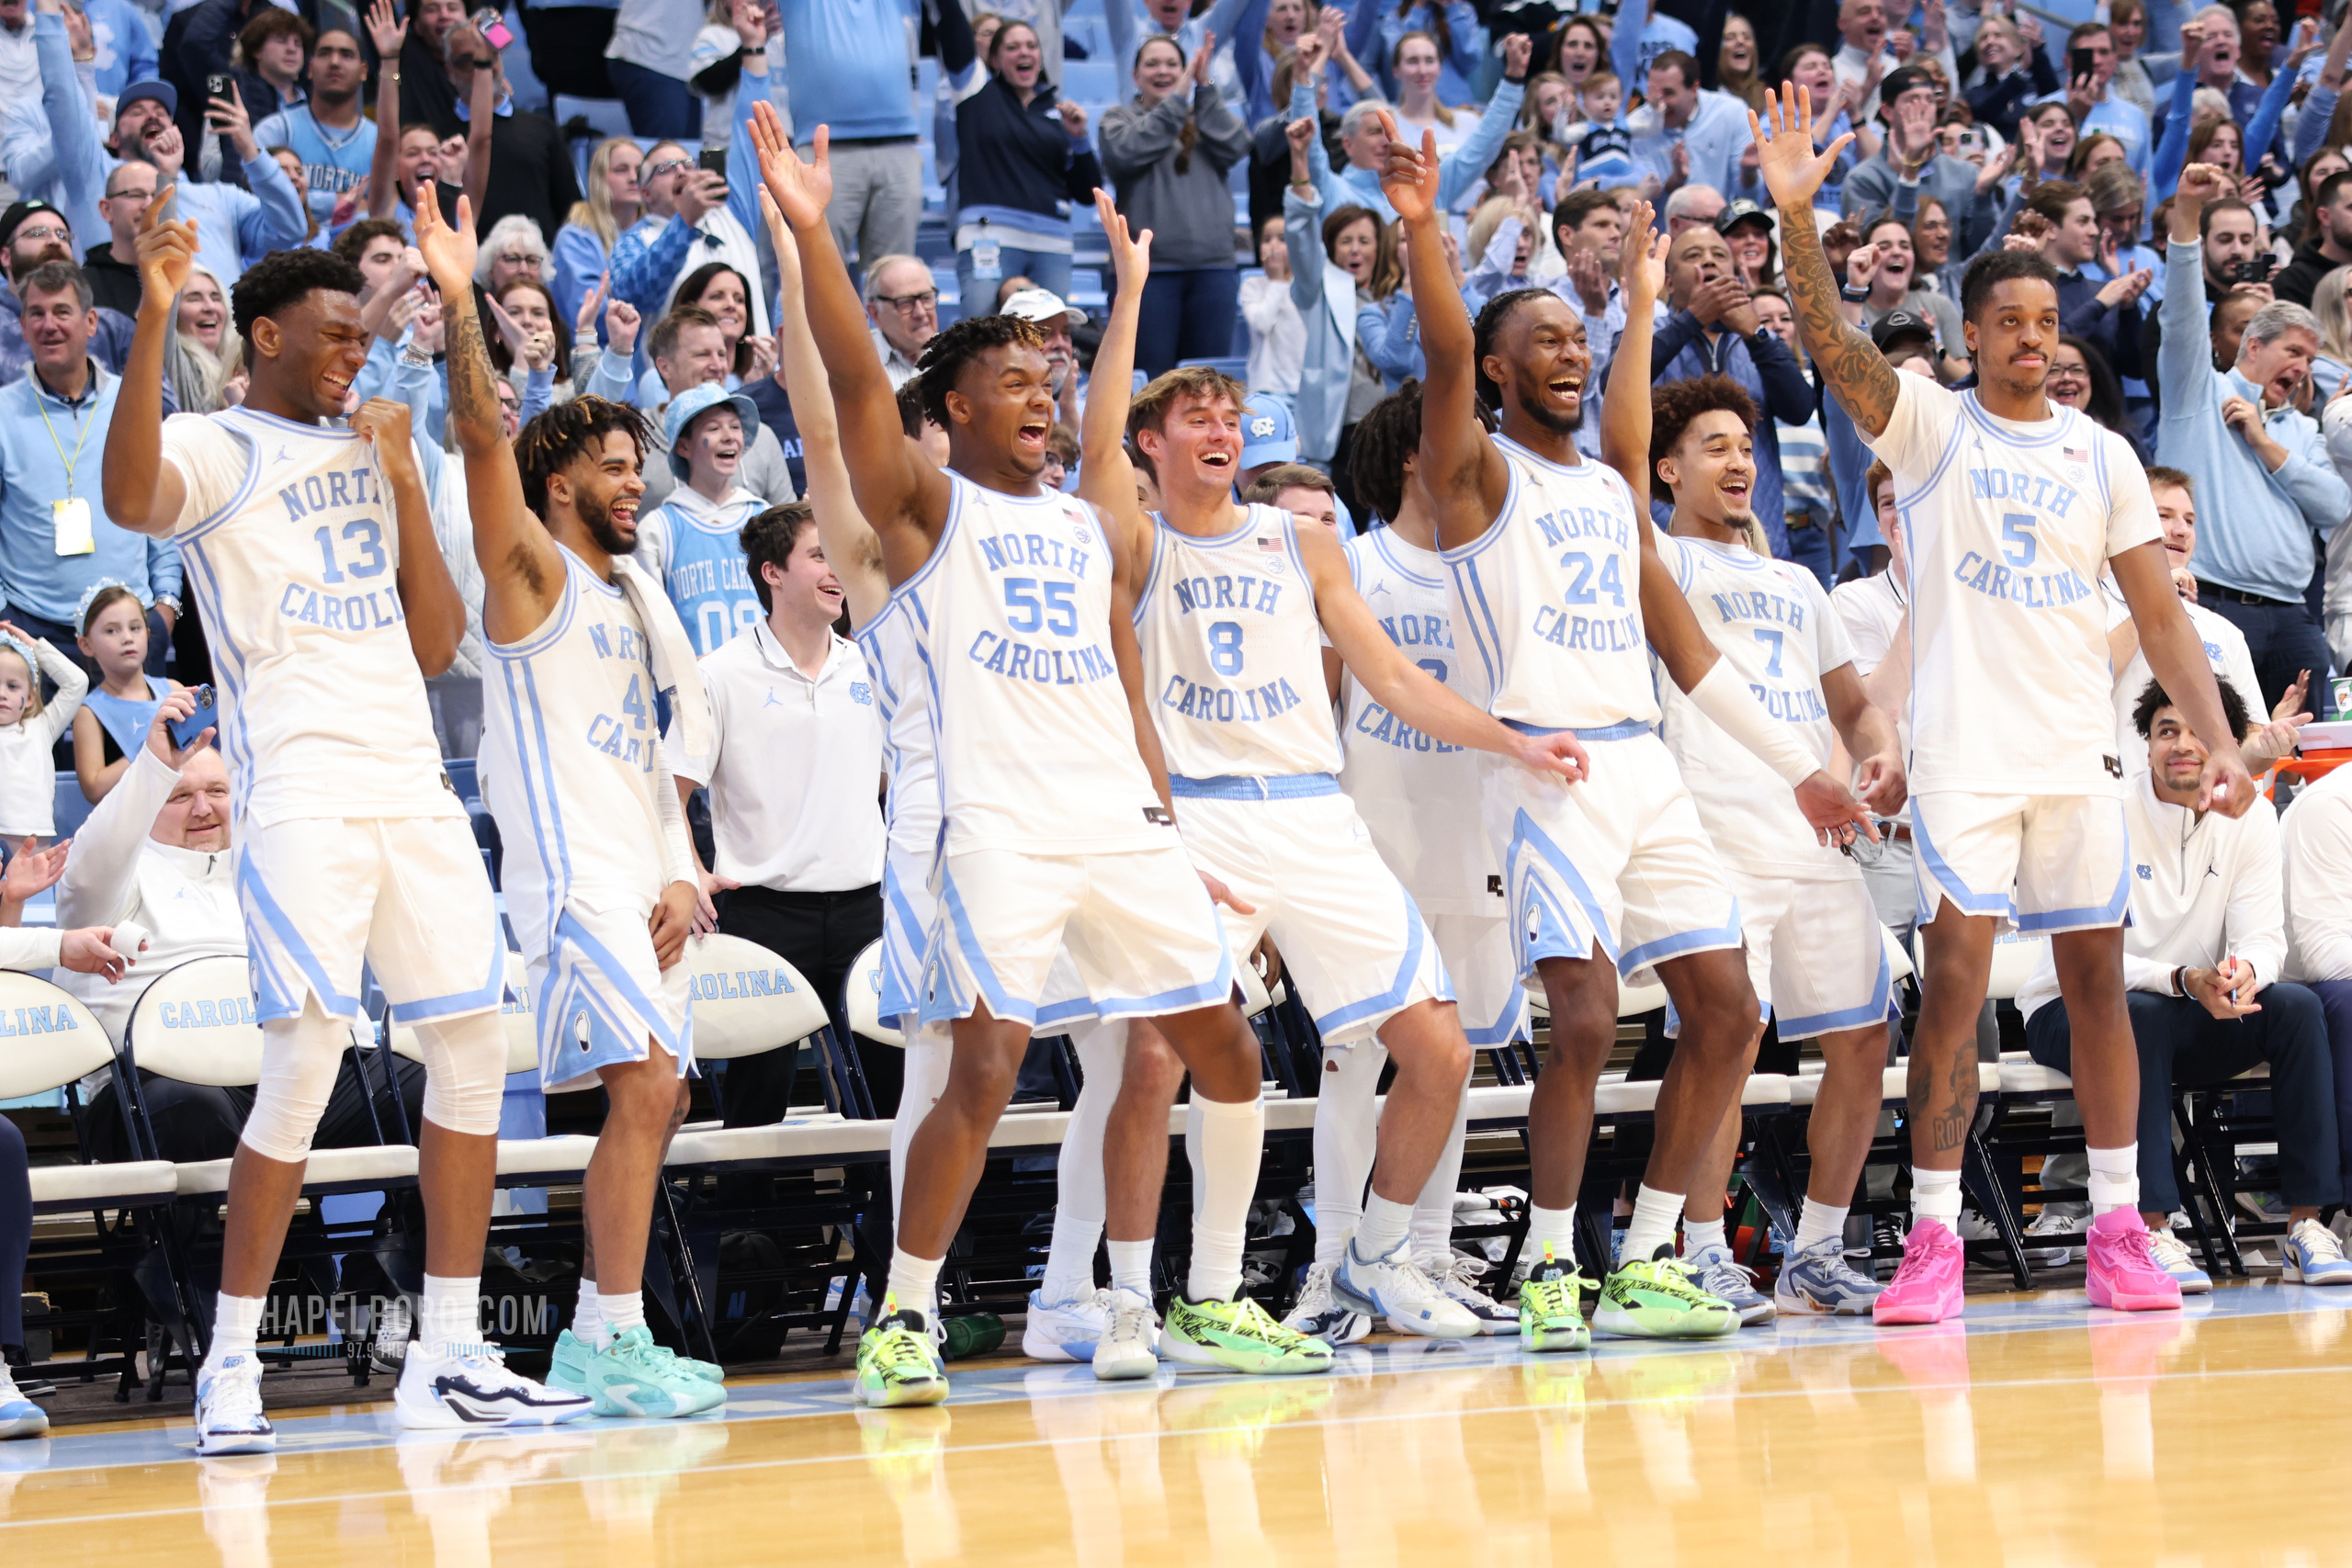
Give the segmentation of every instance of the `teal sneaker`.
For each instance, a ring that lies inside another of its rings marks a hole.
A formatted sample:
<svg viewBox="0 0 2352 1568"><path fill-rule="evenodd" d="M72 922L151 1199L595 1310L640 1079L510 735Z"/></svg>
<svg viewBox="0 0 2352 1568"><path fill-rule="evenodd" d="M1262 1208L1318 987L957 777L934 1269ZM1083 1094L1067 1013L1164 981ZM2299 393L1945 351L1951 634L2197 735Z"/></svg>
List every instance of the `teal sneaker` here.
<svg viewBox="0 0 2352 1568"><path fill-rule="evenodd" d="M596 1352L568 1328L560 1331L551 1354L550 1370L545 1384L573 1393L588 1394L586 1367ZM656 1359L667 1358L675 1368L686 1374L715 1384L725 1382L725 1370L716 1364L678 1355L656 1343L650 1353Z"/></svg>
<svg viewBox="0 0 2352 1568"><path fill-rule="evenodd" d="M597 1415L673 1418L698 1414L724 1404L727 1396L723 1386L684 1371L675 1356L655 1344L648 1328L639 1325L623 1332L608 1348L589 1357L583 1371L584 1389Z"/></svg>
<svg viewBox="0 0 2352 1568"><path fill-rule="evenodd" d="M857 1391L865 1405L880 1408L938 1404L947 1397L948 1383L924 1314L897 1309L893 1299L885 1297L884 1314L860 1338L854 1372Z"/></svg>

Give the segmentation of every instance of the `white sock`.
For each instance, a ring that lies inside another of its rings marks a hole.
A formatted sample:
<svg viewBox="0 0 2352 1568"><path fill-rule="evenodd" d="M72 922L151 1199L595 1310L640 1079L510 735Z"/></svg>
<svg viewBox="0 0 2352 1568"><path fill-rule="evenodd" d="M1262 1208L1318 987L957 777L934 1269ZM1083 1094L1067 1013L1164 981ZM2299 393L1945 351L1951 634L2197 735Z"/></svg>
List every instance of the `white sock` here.
<svg viewBox="0 0 2352 1568"><path fill-rule="evenodd" d="M1353 1255L1360 1260L1368 1261L1382 1257L1405 1239L1410 1229L1415 1212L1412 1204L1396 1202L1382 1197L1375 1190L1367 1197L1363 1219L1360 1222L1354 1239Z"/></svg>
<svg viewBox="0 0 2352 1568"><path fill-rule="evenodd" d="M1685 1217L1683 1224L1683 1252L1687 1258L1708 1247L1727 1247L1724 1221L1720 1215L1713 1221L1692 1221Z"/></svg>
<svg viewBox="0 0 2352 1568"><path fill-rule="evenodd" d="M1095 1287L1092 1258L1103 1232L1106 1211L1103 1141L1107 1120L1121 1088L1128 1030L1124 1021L1081 1026L1072 1036L1083 1079L1057 1157L1056 1209L1050 1249L1037 1293L1046 1305L1091 1296Z"/></svg>
<svg viewBox="0 0 2352 1568"><path fill-rule="evenodd" d="M1546 1245L1550 1246L1554 1261L1573 1271L1575 1265L1574 1234L1576 1211L1573 1203L1564 1209L1548 1209L1540 1205L1532 1205L1529 1231L1521 1256L1531 1267L1541 1265L1544 1259Z"/></svg>
<svg viewBox="0 0 2352 1568"><path fill-rule="evenodd" d="M1113 1239L1106 1242L1114 1288L1129 1292L1147 1302L1152 1300L1151 1257L1154 1242L1150 1239L1125 1241Z"/></svg>
<svg viewBox="0 0 2352 1568"><path fill-rule="evenodd" d="M1934 1219L1956 1233L1962 1205L1961 1175L1959 1170L1935 1170L1914 1166L1912 1172L1912 1198L1915 1220Z"/></svg>
<svg viewBox="0 0 2352 1568"><path fill-rule="evenodd" d="M600 1297L600 1348L606 1347L629 1329L646 1325L641 1289L626 1293L612 1293Z"/></svg>
<svg viewBox="0 0 2352 1568"><path fill-rule="evenodd" d="M1375 1157L1378 1113L1375 1089L1388 1053L1375 1042L1370 1040L1351 1047L1326 1047L1313 1129L1315 1263L1335 1267L1361 1221L1365 1192Z"/></svg>
<svg viewBox="0 0 2352 1568"><path fill-rule="evenodd" d="M937 1280L944 1259L922 1259L901 1247L895 1250L890 1265L887 1291L899 1311L910 1311L921 1314L927 1325L936 1314Z"/></svg>
<svg viewBox="0 0 2352 1568"><path fill-rule="evenodd" d="M212 1336L206 1364L217 1366L224 1357L253 1352L256 1349L259 1324L266 1303L266 1297L248 1298L233 1296L223 1292L217 1293Z"/></svg>
<svg viewBox="0 0 2352 1568"><path fill-rule="evenodd" d="M1798 1231L1793 1245L1793 1253L1803 1253L1811 1247L1834 1237L1842 1237L1843 1227L1849 1212L1848 1207L1833 1207L1808 1197L1804 1201Z"/></svg>
<svg viewBox="0 0 2352 1568"><path fill-rule="evenodd" d="M1037 1291L1042 1303L1052 1305L1091 1295L1095 1286L1092 1259L1103 1229L1102 1221L1072 1214L1058 1208L1055 1217L1048 1258Z"/></svg>
<svg viewBox="0 0 2352 1568"><path fill-rule="evenodd" d="M2140 1187L2137 1170L2137 1142L2116 1148L2086 1148L2090 1175L2086 1185L2094 1218L2118 1209L2138 1210L2140 1206Z"/></svg>
<svg viewBox="0 0 2352 1568"><path fill-rule="evenodd" d="M1660 1191L1645 1183L1639 1186L1632 1216L1626 1230L1619 1258L1625 1263L1651 1260L1660 1246L1671 1248L1674 1240L1676 1222L1686 1203L1685 1194Z"/></svg>
<svg viewBox="0 0 2352 1568"><path fill-rule="evenodd" d="M419 1338L430 1355L447 1357L477 1353L482 1343L480 1326L480 1277L439 1277L426 1273L419 1310Z"/></svg>
<svg viewBox="0 0 2352 1568"><path fill-rule="evenodd" d="M594 1348L601 1348L605 1342L601 1336L600 1299L594 1280L583 1278L581 1283L571 1331L574 1337Z"/></svg>
<svg viewBox="0 0 2352 1568"><path fill-rule="evenodd" d="M1228 1300L1239 1286L1249 1211L1255 1190L1264 1143L1264 1109L1261 1096L1246 1102L1219 1102L1193 1096L1201 1119L1202 1189L1194 1224L1187 1293L1193 1301Z"/></svg>

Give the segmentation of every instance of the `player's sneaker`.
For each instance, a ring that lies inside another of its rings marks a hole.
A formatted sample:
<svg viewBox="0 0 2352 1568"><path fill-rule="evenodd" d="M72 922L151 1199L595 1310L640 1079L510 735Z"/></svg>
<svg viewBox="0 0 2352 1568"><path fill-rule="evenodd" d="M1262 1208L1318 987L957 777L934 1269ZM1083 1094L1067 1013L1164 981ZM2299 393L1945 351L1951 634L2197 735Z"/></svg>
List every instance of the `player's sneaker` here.
<svg viewBox="0 0 2352 1568"><path fill-rule="evenodd" d="M1555 1259L1551 1246L1547 1243L1543 1255L1521 1282L1518 1296L1518 1329L1525 1348L1533 1352L1572 1351L1590 1348L1590 1329L1580 1311L1581 1276Z"/></svg>
<svg viewBox="0 0 2352 1568"><path fill-rule="evenodd" d="M2140 1214L2124 1207L2095 1217L2087 1233L2086 1293L2092 1305L2123 1311L2179 1310L2182 1288L2158 1265L2151 1250L2151 1237Z"/></svg>
<svg viewBox="0 0 2352 1568"><path fill-rule="evenodd" d="M2083 1259L2081 1242L2086 1221L2084 1216L2059 1212L2052 1206L2046 1204L2024 1230L2025 1256L2029 1266L2035 1269L2057 1269ZM2048 1245L2053 1238L2064 1245Z"/></svg>
<svg viewBox="0 0 2352 1568"><path fill-rule="evenodd" d="M1442 1258L1432 1258L1424 1261L1423 1268L1442 1292L1469 1311L1479 1321L1479 1332L1484 1335L1510 1335L1519 1333L1519 1314L1516 1307L1497 1301L1479 1289L1478 1282L1487 1271L1487 1265L1480 1259L1449 1250Z"/></svg>
<svg viewBox="0 0 2352 1568"><path fill-rule="evenodd" d="M2286 1282L2300 1282L2315 1286L2336 1286L2352 1284L2352 1261L2346 1261L2336 1235L2314 1218L2295 1223L2281 1244L2282 1277Z"/></svg>
<svg viewBox="0 0 2352 1568"><path fill-rule="evenodd" d="M1104 1382L1153 1378L1159 1370L1159 1321L1149 1303L1128 1289L1100 1292L1105 1299L1109 1320L1091 1355L1094 1375Z"/></svg>
<svg viewBox="0 0 2352 1568"><path fill-rule="evenodd" d="M725 1404L727 1396L724 1386L691 1373L679 1364L678 1359L655 1343L648 1328L640 1325L623 1331L604 1349L590 1356L583 1371L584 1390L596 1415L650 1417L673 1417L695 1415Z"/></svg>
<svg viewBox="0 0 2352 1568"><path fill-rule="evenodd" d="M1282 1322L1285 1328L1320 1340L1335 1348L1364 1339L1371 1331L1371 1318L1339 1303L1332 1289L1333 1265L1318 1263L1310 1266L1294 1307Z"/></svg>
<svg viewBox="0 0 2352 1568"><path fill-rule="evenodd" d="M2213 1286L2210 1275L2199 1267L2188 1246L2169 1230L2150 1233L2150 1253L2157 1267L2175 1280L2183 1296L2210 1293ZM2352 1266L2347 1266L2346 1282L2352 1282Z"/></svg>
<svg viewBox="0 0 2352 1568"><path fill-rule="evenodd" d="M1161 1351L1170 1360L1254 1373L1317 1373L1330 1369L1332 1347L1275 1322L1253 1299L1238 1292L1231 1300L1194 1301L1180 1292L1172 1296L1161 1338Z"/></svg>
<svg viewBox="0 0 2352 1568"><path fill-rule="evenodd" d="M1738 1314L1740 1325L1748 1326L1770 1321L1777 1314L1774 1299L1757 1289L1758 1277L1755 1271L1737 1263L1728 1247L1707 1245L1684 1257L1683 1265L1700 1289L1730 1304Z"/></svg>
<svg viewBox="0 0 2352 1568"><path fill-rule="evenodd" d="M49 1428L49 1417L41 1408L19 1393L6 1364L0 1362L0 1439L29 1438L42 1436Z"/></svg>
<svg viewBox="0 0 2352 1568"><path fill-rule="evenodd" d="M590 1396L552 1388L507 1370L501 1349L488 1345L466 1345L458 1355L417 1340L410 1345L394 1393L395 1424L405 1428L544 1427L589 1416L594 1408Z"/></svg>
<svg viewBox="0 0 2352 1568"><path fill-rule="evenodd" d="M1385 1253L1369 1260L1357 1253L1351 1238L1332 1275L1332 1292L1340 1303L1371 1315L1385 1315L1392 1331L1439 1339L1473 1338L1481 1333L1479 1320L1464 1306L1443 1292L1412 1258L1410 1235L1401 1237Z"/></svg>
<svg viewBox="0 0 2352 1568"><path fill-rule="evenodd" d="M922 1313L896 1309L894 1298L885 1297L884 1314L860 1337L854 1372L859 1395L865 1405L882 1408L941 1404L947 1396L948 1387L937 1348Z"/></svg>
<svg viewBox="0 0 2352 1568"><path fill-rule="evenodd" d="M1047 1361L1091 1360L1096 1352L1096 1345L1110 1326L1113 1309L1113 1292L1099 1287L1089 1293L1056 1303L1046 1303L1038 1292L1030 1293L1022 1342L1023 1354L1033 1359Z"/></svg>
<svg viewBox="0 0 2352 1568"><path fill-rule="evenodd" d="M1772 1295L1777 1311L1791 1315L1867 1315L1884 1289L1874 1280L1851 1268L1845 1256L1842 1237L1834 1235L1784 1258Z"/></svg>
<svg viewBox="0 0 2352 1568"><path fill-rule="evenodd" d="M550 1368L545 1382L548 1387L567 1393L594 1395L586 1379L587 1365L597 1352L567 1328L560 1330L550 1355ZM714 1384L724 1383L725 1369L715 1364L678 1355L657 1343L650 1346L649 1355L679 1371Z"/></svg>
<svg viewBox="0 0 2352 1568"><path fill-rule="evenodd" d="M1623 1262L1602 1282L1600 1303L1592 1323L1594 1328L1617 1337L1656 1338L1714 1337L1735 1332L1740 1325L1739 1314L1731 1303L1701 1289L1669 1244L1661 1246L1651 1259Z"/></svg>
<svg viewBox="0 0 2352 1568"><path fill-rule="evenodd" d="M194 1414L198 1456L271 1453L275 1448L275 1432L264 1412L260 1391L261 1365L255 1354L245 1352L223 1356L218 1363L208 1362L198 1371Z"/></svg>
<svg viewBox="0 0 2352 1568"><path fill-rule="evenodd" d="M1917 1325L1939 1323L1961 1315L1963 1303L1964 1251L1959 1237L1940 1221L1922 1216L1905 1239L1903 1260L1894 1279L1882 1290L1872 1303L1873 1321L1882 1325Z"/></svg>

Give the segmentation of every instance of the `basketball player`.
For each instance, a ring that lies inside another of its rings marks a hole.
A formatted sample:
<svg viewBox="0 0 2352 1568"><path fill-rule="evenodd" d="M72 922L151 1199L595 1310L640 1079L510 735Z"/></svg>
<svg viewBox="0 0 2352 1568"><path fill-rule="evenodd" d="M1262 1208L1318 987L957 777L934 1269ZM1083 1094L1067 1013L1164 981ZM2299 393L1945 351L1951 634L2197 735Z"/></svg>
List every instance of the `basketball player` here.
<svg viewBox="0 0 2352 1568"><path fill-rule="evenodd" d="M2121 926L2129 893L2120 757L2115 754L2099 570L2108 564L2137 625L2149 664L2210 750L2199 807L2242 815L2253 790L2201 647L2172 586L2148 482L2121 439L2045 397L2045 378L2060 330L2055 273L2032 252L1999 252L1976 258L1962 282L1961 314L1979 388L1955 395L1922 377L1898 375L1842 311L1810 203L1845 141L1812 152L1810 106L1788 86L1752 118L1763 174L1781 215L1783 251L1799 331L1830 389L1891 472L1912 574L1912 812L1926 965L1908 1078L1916 1221L1900 1270L1873 1305L1878 1322L1935 1323L1962 1311L1959 1170L1977 1106L1975 1031L1998 931L2048 933L2069 1017L2078 1021L2074 1089L2086 1130L2092 1209L2086 1287L2094 1305L2177 1310L2179 1288L2153 1260L2136 1198L2137 1063L2123 992ZM2224 176L2202 164L2183 173L2182 192L2215 193Z"/></svg>
<svg viewBox="0 0 2352 1568"><path fill-rule="evenodd" d="M1804 1039L1818 1041L1826 1068L1807 1129L1810 1174L1798 1235L1770 1298L1758 1292L1724 1241L1724 1194L1737 1151L1742 1117L1732 1108L1686 1201L1684 1258L1705 1289L1739 1308L1744 1325L1769 1321L1776 1312L1858 1315L1869 1311L1880 1287L1845 1263L1842 1228L1880 1114L1892 972L1876 908L1860 869L1849 856L1821 844L1765 768L1668 682L1662 683L1663 733L1738 897L1749 978L1790 1053ZM1756 476L1753 434L1757 412L1747 393L1727 377L1705 376L1657 387L1650 400L1611 400L1603 419L1628 418L1611 453L1642 451L1647 462L1620 470L1642 510L1657 483L1671 492L1674 511L1659 553L1716 650L1766 710L1796 727L1826 765L1839 739L1860 767L1860 799L1883 817L1903 804L1902 762L1893 718L1869 701L1828 595L1812 571L1770 557L1751 505ZM1651 333L1635 322L1622 342L1613 373L1647 382ZM1746 1059L1751 1071L1763 1030L1759 1020Z"/></svg>
<svg viewBox="0 0 2352 1568"><path fill-rule="evenodd" d="M1245 389L1213 369L1173 370L1129 400L1134 341L1148 265L1149 232L1134 236L1106 192L1095 193L1119 288L1097 355L1083 429L1082 493L1125 532L1147 699L1159 733L1185 845L1256 908L1225 917L1228 947L1247 953L1271 933L1328 1046L1377 1040L1396 1061L1365 1213L1331 1278L1340 1303L1411 1334L1445 1338L1475 1337L1480 1322L1419 1269L1409 1233L1414 1205L1450 1136L1471 1060L1442 962L1412 898L1385 863L1335 777L1341 757L1320 671L1322 637L1388 711L1441 742L1487 750L1551 778L1578 779L1583 750L1570 736L1521 736L1452 694L1388 638L1352 586L1337 538L1270 507L1234 503ZM1151 462L1163 502L1157 514L1139 510L1124 442L1130 437ZM1148 1331L1149 1305L1121 1293L1105 1349Z"/></svg>
<svg viewBox="0 0 2352 1568"><path fill-rule="evenodd" d="M1592 361L1576 311L1546 290L1507 291L1485 306L1475 335L1444 274L1433 150L1391 143L1383 187L1404 220L1429 363L1419 465L1436 508L1459 627L1467 627L1491 682L1490 711L1525 734L1574 733L1593 752L1589 777L1572 788L1491 764L1484 773L1484 821L1501 858L1521 972L1541 976L1551 1008L1552 1057L1531 1100L1532 1271L1521 1291L1522 1341L1531 1348L1572 1348L1588 1342L1568 1255L1598 1079L1615 1038L1617 980L1658 976L1681 1020L1680 1041L1657 1099L1655 1145L1616 1267L1602 1284L1595 1327L1641 1337L1709 1337L1736 1330L1736 1313L1696 1286L1674 1255L1674 1224L1739 1085L1759 1010L1742 959L1738 904L1657 727L1650 647L1700 709L1795 789L1804 818L1823 835L1847 842L1862 810L1796 732L1758 705L1707 639L1657 556L1654 530L1616 472L1581 457L1574 443ZM1630 244L1623 267L1628 321L1648 322L1657 270ZM1475 413L1473 376L1500 416L1501 435L1490 440ZM1647 382L1618 376L1611 395L1647 400ZM1629 231L1647 233L1649 210L1637 203Z"/></svg>
<svg viewBox="0 0 2352 1568"><path fill-rule="evenodd" d="M906 437L855 292L824 220L832 181L821 127L808 164L796 156L772 107L760 105L753 128L767 183L802 252L812 329L828 370L858 507L875 532L893 590L909 595L922 632L944 816L940 908L925 960L923 1019L952 1021L954 1050L946 1089L910 1142L886 1313L860 1341L859 1389L873 1405L938 1402L946 1387L922 1309L895 1303L929 1302L960 1209L978 1179L1064 940L1102 1017L1154 1017L1190 1072L1204 1119L1210 1180L1195 1219L1189 1288L1171 1298L1166 1334L1171 1356L1247 1371L1328 1371L1329 1348L1283 1328L1238 1290L1247 1220L1264 1138L1258 1043L1230 999L1233 969L1211 897L1176 835L1156 738L1145 715L1121 538L1090 505L1040 485L1054 394L1035 325L1005 315L966 319L931 340L922 364L925 409L949 432L950 467L938 469Z"/></svg>
<svg viewBox="0 0 2352 1568"><path fill-rule="evenodd" d="M684 954L699 890L678 793L662 753L654 697L666 692L691 753L707 751L710 717L687 635L661 584L632 563L650 430L635 409L588 396L544 411L509 445L470 283L478 248L466 197L450 224L426 187L415 218L417 246L447 299L449 426L465 458L474 550L483 575L484 707L482 789L507 848L503 889L537 1001L541 1086L548 1094L602 1085L608 1109L584 1178L583 1208L597 1315L583 1342L558 1346L550 1383L590 1397L600 1416L684 1416L724 1403L724 1386L655 1343L645 1322L640 1277L663 1153L683 1111L692 1035Z"/></svg>
<svg viewBox="0 0 2352 1568"><path fill-rule="evenodd" d="M544 1425L589 1414L590 1401L514 1375L478 1334L479 1277L491 1204L506 1048L500 1021L506 953L492 893L462 807L443 774L423 683L451 662L466 613L436 547L403 405L375 400L337 426L369 344L359 317L357 268L327 252L277 251L243 273L232 307L247 351L249 390L241 407L163 422L160 394L175 299L197 258L196 223L166 220L168 191L150 209L137 244L143 301L107 445L106 513L123 526L178 543L214 653L224 757L235 788L237 879L264 1032L262 1072L232 1168L212 1343L195 1381L198 1453L270 1452L276 1439L262 1407L254 1337L319 1120L360 1009L363 968L372 970L396 1021L414 1027L429 1071L418 1162L428 1229L424 1294L394 1400L399 1422L420 1427Z"/></svg>
<svg viewBox="0 0 2352 1568"><path fill-rule="evenodd" d="M779 364L801 435L808 491L828 562L842 583L853 628L875 673L886 728L888 837L879 1016L900 1029L907 1060L891 1139L892 1213L901 1201L907 1145L945 1087L951 1054L947 1028L921 1021L919 987L925 940L937 910L933 886L941 815L920 620L908 599L892 595L874 534L858 511L825 369L808 323L800 254L790 230L763 192L762 203L780 273ZM1023 1353L1040 1360L1090 1359L1109 1321L1110 1293L1093 1284L1093 1258L1105 1223L1104 1133L1128 1066L1131 1021L1097 1022L1066 951L1057 958L1038 1024L1069 1030L1083 1077L1057 1164L1056 1221L1044 1275L1023 1317ZM1148 1071L1181 1079L1181 1066L1147 1024L1133 1049Z"/></svg>

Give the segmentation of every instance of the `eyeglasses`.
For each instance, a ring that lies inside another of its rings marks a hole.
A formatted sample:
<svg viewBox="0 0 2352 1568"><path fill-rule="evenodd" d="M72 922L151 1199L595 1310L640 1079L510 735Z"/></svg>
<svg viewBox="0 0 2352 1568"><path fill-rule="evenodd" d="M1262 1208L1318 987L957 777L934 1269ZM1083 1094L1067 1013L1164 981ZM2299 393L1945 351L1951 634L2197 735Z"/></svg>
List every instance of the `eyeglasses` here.
<svg viewBox="0 0 2352 1568"><path fill-rule="evenodd" d="M15 236L19 239L54 239L70 243L71 237L70 231L63 227L52 224L35 225L23 224L15 231Z"/></svg>
<svg viewBox="0 0 2352 1568"><path fill-rule="evenodd" d="M904 314L912 314L923 310L935 310L939 298L938 289L932 289L898 297L876 296L876 302L888 306Z"/></svg>
<svg viewBox="0 0 2352 1568"><path fill-rule="evenodd" d="M504 253L495 258L497 262L509 265L537 267L540 262L539 256L534 253Z"/></svg>
<svg viewBox="0 0 2352 1568"><path fill-rule="evenodd" d="M2047 372L2047 378L2053 380L2062 378L2088 382L2087 367L2079 365L2053 364Z"/></svg>
<svg viewBox="0 0 2352 1568"><path fill-rule="evenodd" d="M678 170L692 166L690 159L673 159L644 165L641 172L645 177L656 177Z"/></svg>

